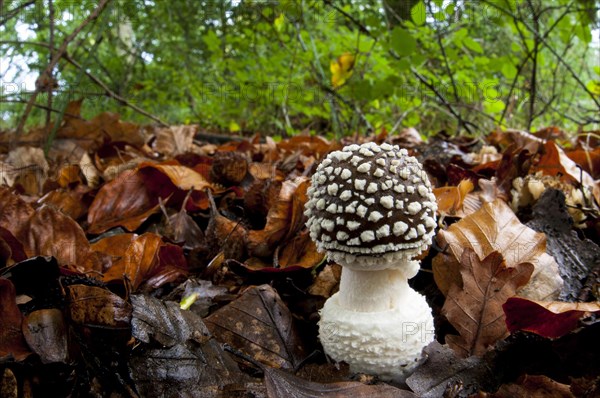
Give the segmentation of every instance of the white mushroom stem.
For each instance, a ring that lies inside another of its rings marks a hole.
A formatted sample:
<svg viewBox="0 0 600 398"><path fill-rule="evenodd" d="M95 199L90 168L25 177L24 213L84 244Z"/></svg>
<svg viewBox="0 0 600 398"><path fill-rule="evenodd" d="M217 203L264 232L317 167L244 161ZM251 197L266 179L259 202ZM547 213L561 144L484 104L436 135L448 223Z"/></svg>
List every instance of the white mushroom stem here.
<svg viewBox="0 0 600 398"><path fill-rule="evenodd" d="M340 307L357 312L378 312L398 308L403 302L406 306L406 298L408 293L411 289L408 284L408 279L415 275L415 267L418 272L418 263L411 261L406 264L398 268L388 269L373 271L360 271L351 269L347 267L343 267L340 283L339 296Z"/></svg>

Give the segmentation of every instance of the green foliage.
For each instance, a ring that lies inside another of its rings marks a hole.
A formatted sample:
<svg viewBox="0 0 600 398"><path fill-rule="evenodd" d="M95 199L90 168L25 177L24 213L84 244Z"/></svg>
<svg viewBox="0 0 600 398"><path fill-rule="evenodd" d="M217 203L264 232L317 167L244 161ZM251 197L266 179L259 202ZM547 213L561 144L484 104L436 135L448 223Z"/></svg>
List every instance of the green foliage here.
<svg viewBox="0 0 600 398"><path fill-rule="evenodd" d="M68 56L81 64L96 43L87 72L103 82L114 94L169 123L197 123L210 130L292 134L305 129L322 134L347 134L385 127L389 130L415 125L427 134L442 129L483 133L498 125L534 129L554 123L570 128L598 124L600 81L598 70L599 44L591 40L596 13L589 11L599 4L591 1L493 0L454 2L425 0L395 1L367 0L324 1L320 0L253 1L201 0L158 1L142 0L114 0L106 11L108 27L101 36L99 23L88 24L68 48ZM33 85L22 89L27 67L36 74L48 65L49 11L47 0L24 8L14 16L9 12L23 3L9 0L3 9L0 49L11 67L2 79L2 114L5 126L15 126ZM84 117L104 111L120 112L125 119L149 122L142 114L114 99L85 75L77 86L80 69L63 60L55 72L54 107L84 96ZM98 2L55 0L55 48L88 16ZM351 75L340 87L333 87L330 63L346 53L356 56ZM30 125L43 123L45 112L38 108L29 119ZM47 95L38 98L38 105L46 105Z"/></svg>

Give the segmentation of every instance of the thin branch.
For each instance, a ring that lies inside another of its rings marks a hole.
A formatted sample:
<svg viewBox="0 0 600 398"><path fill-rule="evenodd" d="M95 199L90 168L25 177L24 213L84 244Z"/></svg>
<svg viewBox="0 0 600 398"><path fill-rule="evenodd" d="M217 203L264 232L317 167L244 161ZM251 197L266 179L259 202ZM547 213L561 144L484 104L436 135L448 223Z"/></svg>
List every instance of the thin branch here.
<svg viewBox="0 0 600 398"><path fill-rule="evenodd" d="M2 26L5 24L12 18L16 15L23 9L35 3L35 0L31 0L29 1L24 3L7 12L6 16L4 19L0 20L0 26ZM4 7L3 3L1 8L0 6L0 10L4 11L3 10L3 5Z"/></svg>
<svg viewBox="0 0 600 398"><path fill-rule="evenodd" d="M153 120L162 126L168 126L168 124L156 116L153 115L133 104L113 91L104 83L98 78L82 68L82 66L65 52L62 56L63 59L81 71L93 82L101 88L102 88L107 96L128 107L140 114ZM0 44L25 44L48 47L48 43L34 42L10 41L0 41Z"/></svg>
<svg viewBox="0 0 600 398"><path fill-rule="evenodd" d="M22 133L24 126L42 87L39 83L48 78L51 74L51 72L59 61L63 54L65 53L70 42L74 40L79 33L90 23L96 19L106 7L110 0L100 0L100 2L95 10L68 36L67 36L54 56L46 68L38 78L36 82L36 88L29 100L29 101L18 125L16 131L17 135Z"/></svg>

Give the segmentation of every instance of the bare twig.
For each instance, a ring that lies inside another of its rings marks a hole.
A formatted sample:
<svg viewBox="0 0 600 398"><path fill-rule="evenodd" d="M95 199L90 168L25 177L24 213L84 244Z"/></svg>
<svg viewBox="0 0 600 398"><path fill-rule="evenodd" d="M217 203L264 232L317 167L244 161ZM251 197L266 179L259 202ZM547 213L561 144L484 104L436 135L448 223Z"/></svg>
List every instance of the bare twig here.
<svg viewBox="0 0 600 398"><path fill-rule="evenodd" d="M95 10L68 36L65 39L58 50L54 55L52 59L46 68L38 78L35 91L32 94L17 127L16 134L21 134L25 125L25 124L40 91L42 87L40 83L41 83L43 79L47 79L51 74L52 71L64 53L65 53L70 42L74 40L79 33L90 23L96 19L106 7L110 0L100 0L100 2Z"/></svg>

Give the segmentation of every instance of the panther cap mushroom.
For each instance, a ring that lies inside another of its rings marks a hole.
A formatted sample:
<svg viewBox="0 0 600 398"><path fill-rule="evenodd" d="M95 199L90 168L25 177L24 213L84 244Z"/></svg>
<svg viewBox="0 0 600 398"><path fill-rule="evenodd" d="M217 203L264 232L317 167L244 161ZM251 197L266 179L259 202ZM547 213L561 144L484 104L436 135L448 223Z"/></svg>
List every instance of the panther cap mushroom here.
<svg viewBox="0 0 600 398"><path fill-rule="evenodd" d="M436 202L428 177L415 157L408 156L407 150L385 143L379 146L373 142L360 145L350 145L339 151L330 153L321 163L313 176L305 213L309 218L307 224L312 238L320 251L327 251L331 260L352 264L357 268L388 267L388 263L396 261L400 257L415 256L428 247L435 230L436 223L435 218Z"/></svg>
<svg viewBox="0 0 600 398"><path fill-rule="evenodd" d="M419 271L419 262L412 260L428 247L435 232L437 206L428 178L419 162L403 149L387 144L366 143L361 145L351 145L330 154L321 162L313 176L305 213L308 217L307 226L320 251L326 251L329 259L343 266L339 291L328 299L320 313L319 336L325 352L336 361L346 361L353 371L376 374L383 378L402 382L420 362L422 349L434 339L433 319L425 298L408 286L408 280Z"/></svg>

